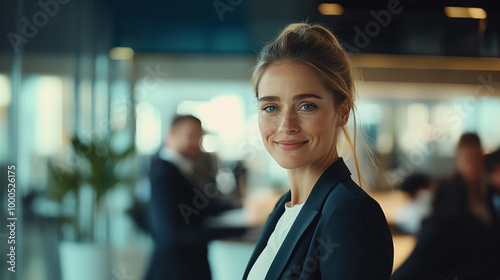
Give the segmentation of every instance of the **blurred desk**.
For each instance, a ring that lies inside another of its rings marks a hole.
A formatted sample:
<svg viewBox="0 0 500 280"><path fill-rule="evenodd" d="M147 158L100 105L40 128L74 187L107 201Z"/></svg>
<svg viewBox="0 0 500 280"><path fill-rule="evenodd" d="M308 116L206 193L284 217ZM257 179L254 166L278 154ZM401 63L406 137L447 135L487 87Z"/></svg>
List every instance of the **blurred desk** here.
<svg viewBox="0 0 500 280"><path fill-rule="evenodd" d="M393 271L400 267L413 251L415 247L417 240L415 236L411 235L393 235L394 253L394 258Z"/></svg>
<svg viewBox="0 0 500 280"><path fill-rule="evenodd" d="M408 196L403 192L399 190L393 190L395 191L381 192L372 192L370 194L380 205L390 226L394 225L395 221L394 217L404 204L408 202ZM393 271L397 269L409 256L415 247L417 240L415 236L407 234L400 234L393 231L394 257Z"/></svg>
<svg viewBox="0 0 500 280"><path fill-rule="evenodd" d="M263 227L250 227L248 218L244 209L235 209L223 213L223 214L213 218L207 219L207 223L210 227L229 232L236 232L240 229L247 229L243 235L224 239L211 241L208 247L208 256L213 280L227 280L242 279L244 271L256 244Z"/></svg>
<svg viewBox="0 0 500 280"><path fill-rule="evenodd" d="M240 228L247 228L246 233L237 237L211 241L208 247L208 256L212 273L212 280L229 280L242 279L246 267L266 221L282 194L266 191L260 191L245 198L243 204L243 208L227 211L212 219L207 220L207 226L224 229L230 231Z"/></svg>
<svg viewBox="0 0 500 280"><path fill-rule="evenodd" d="M256 243L250 242L228 241L216 240L209 243L208 250L208 256L213 280L227 280L242 279L246 266L254 249Z"/></svg>
<svg viewBox="0 0 500 280"><path fill-rule="evenodd" d="M246 267L262 230L262 226L254 226L252 227L246 227L246 232L242 236L211 241L208 246L208 256L213 280L227 280L242 279ZM223 226L228 231L241 227L244 221L248 222L248 220L242 218L243 211L239 212L235 210L232 210L222 216L225 218L213 225ZM225 222L233 221L236 227L230 228ZM234 219L240 219L236 223Z"/></svg>

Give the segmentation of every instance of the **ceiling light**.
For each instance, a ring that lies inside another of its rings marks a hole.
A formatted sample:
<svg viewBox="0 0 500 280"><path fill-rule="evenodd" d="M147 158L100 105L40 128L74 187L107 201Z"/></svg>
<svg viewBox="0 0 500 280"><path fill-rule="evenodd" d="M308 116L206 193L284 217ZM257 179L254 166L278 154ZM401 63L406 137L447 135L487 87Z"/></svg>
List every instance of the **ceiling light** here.
<svg viewBox="0 0 500 280"><path fill-rule="evenodd" d="M481 8L477 8L457 7L445 7L445 12L448 17L455 18L468 18L481 19L485 19L487 18L487 14L485 10Z"/></svg>
<svg viewBox="0 0 500 280"><path fill-rule="evenodd" d="M318 6L318 10L321 14L326 15L342 15L344 11L343 7L339 4L333 3L323 3Z"/></svg>
<svg viewBox="0 0 500 280"><path fill-rule="evenodd" d="M134 55L134 51L132 48L126 47L114 47L116 48L112 48L109 53L110 58L114 60L128 60L132 59Z"/></svg>

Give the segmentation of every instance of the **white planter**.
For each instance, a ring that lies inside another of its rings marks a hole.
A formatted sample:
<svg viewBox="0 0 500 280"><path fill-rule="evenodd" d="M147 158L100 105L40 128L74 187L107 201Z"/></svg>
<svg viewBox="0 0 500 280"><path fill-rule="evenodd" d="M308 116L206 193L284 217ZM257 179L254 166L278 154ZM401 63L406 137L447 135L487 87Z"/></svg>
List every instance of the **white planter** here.
<svg viewBox="0 0 500 280"><path fill-rule="evenodd" d="M61 273L62 280L109 280L111 277L111 252L108 246L99 245L91 243L61 242L59 246Z"/></svg>

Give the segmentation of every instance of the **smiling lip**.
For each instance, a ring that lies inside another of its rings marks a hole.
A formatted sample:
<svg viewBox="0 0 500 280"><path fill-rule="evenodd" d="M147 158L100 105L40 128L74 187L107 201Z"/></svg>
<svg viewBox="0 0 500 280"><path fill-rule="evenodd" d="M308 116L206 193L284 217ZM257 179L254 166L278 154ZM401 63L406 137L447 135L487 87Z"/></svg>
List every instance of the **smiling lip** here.
<svg viewBox="0 0 500 280"><path fill-rule="evenodd" d="M275 142L281 149L289 151L296 150L300 148L305 145L308 141L277 141Z"/></svg>

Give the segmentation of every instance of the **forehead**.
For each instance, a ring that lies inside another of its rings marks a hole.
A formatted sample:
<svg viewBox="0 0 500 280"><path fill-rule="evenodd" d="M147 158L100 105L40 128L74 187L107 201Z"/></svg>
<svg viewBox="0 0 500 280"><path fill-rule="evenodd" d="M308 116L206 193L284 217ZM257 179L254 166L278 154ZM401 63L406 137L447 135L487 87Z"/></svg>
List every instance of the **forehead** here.
<svg viewBox="0 0 500 280"><path fill-rule="evenodd" d="M194 120L191 120L187 119L189 120L184 120L178 124L175 128L175 129L180 130L202 130L201 124L198 122Z"/></svg>
<svg viewBox="0 0 500 280"><path fill-rule="evenodd" d="M456 152L458 156L482 156L483 154L481 147L474 145L464 145L466 146L459 147L457 148L457 152Z"/></svg>
<svg viewBox="0 0 500 280"><path fill-rule="evenodd" d="M309 66L301 64L289 62L281 62L270 66L262 74L258 87L258 97L269 96L277 96L281 97L292 96L297 94L312 93L320 95L324 98L333 98L332 94L327 89L317 73Z"/></svg>

